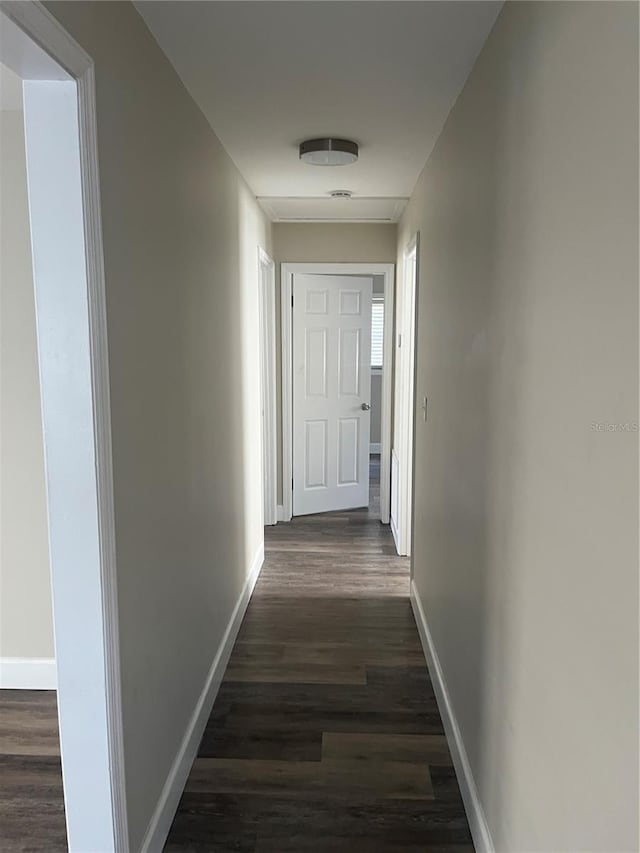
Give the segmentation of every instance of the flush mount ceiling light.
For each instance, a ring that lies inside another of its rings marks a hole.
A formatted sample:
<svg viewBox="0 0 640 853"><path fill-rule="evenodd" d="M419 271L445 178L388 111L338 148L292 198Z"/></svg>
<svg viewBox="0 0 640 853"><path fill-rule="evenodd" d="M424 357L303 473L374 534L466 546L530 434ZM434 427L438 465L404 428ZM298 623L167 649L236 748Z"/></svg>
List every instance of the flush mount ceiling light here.
<svg viewBox="0 0 640 853"><path fill-rule="evenodd" d="M325 166L333 166L346 165L356 162L358 158L358 145L353 141L331 138L321 138L304 141L299 148L299 158L310 165Z"/></svg>

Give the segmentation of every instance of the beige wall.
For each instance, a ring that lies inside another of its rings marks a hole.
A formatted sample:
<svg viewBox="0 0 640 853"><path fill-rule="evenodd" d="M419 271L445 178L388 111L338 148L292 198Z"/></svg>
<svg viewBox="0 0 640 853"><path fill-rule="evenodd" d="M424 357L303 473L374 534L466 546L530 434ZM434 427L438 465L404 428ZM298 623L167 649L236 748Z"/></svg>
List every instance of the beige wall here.
<svg viewBox="0 0 640 853"><path fill-rule="evenodd" d="M282 443L280 313L280 263L395 263L397 247L397 224L347 223L274 223L273 228L274 256L277 271L276 280L277 319L276 323L277 395L278 477L277 493L278 503L282 503ZM374 290L380 290L380 281L374 277Z"/></svg>
<svg viewBox="0 0 640 853"><path fill-rule="evenodd" d="M414 575L497 851L638 850L638 432L600 431L593 424L638 422L638 8L635 3L521 3L505 6L429 160L400 226L399 247L417 230L421 233L417 396L429 395L429 422L417 418Z"/></svg>
<svg viewBox="0 0 640 853"><path fill-rule="evenodd" d="M303 263L309 262L344 263L352 262L387 263L395 263L396 250L397 228L396 224L342 223L277 223L273 226L275 258L277 262Z"/></svg>
<svg viewBox="0 0 640 853"><path fill-rule="evenodd" d="M0 657L35 658L54 658L44 459L29 222L25 152L22 110L0 112L0 503ZM11 85L10 71L3 73L3 85ZM17 99L21 99L21 83L16 77Z"/></svg>
<svg viewBox="0 0 640 853"><path fill-rule="evenodd" d="M257 244L272 252L269 227L244 181L131 4L72 2L46 5L95 61L99 149L110 363L117 559L126 777L131 849L138 849L262 539L257 271Z"/></svg>

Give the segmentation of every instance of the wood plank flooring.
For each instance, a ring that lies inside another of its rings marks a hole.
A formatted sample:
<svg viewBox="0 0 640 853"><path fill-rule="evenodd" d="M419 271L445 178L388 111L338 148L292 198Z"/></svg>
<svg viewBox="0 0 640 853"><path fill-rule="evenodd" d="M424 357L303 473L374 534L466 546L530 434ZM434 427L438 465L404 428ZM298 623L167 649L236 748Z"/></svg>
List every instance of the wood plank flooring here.
<svg viewBox="0 0 640 853"><path fill-rule="evenodd" d="M451 760L408 599L408 562L396 556L389 529L380 525L376 468L374 463L370 509L305 517L266 530L266 561L243 624L168 839L165 851L273 853L472 853L473 848ZM66 842L55 693L47 691L0 691L0 851L66 851Z"/></svg>
<svg viewBox="0 0 640 853"><path fill-rule="evenodd" d="M55 691L0 690L0 851L24 851L66 851L67 846Z"/></svg>
<svg viewBox="0 0 640 853"><path fill-rule="evenodd" d="M302 517L266 530L266 561L248 609L166 845L166 853L181 851L245 851L249 853L342 853L472 853L473 848L446 740L408 599L409 561L397 557L389 529L378 522L378 493L374 466L370 509Z"/></svg>

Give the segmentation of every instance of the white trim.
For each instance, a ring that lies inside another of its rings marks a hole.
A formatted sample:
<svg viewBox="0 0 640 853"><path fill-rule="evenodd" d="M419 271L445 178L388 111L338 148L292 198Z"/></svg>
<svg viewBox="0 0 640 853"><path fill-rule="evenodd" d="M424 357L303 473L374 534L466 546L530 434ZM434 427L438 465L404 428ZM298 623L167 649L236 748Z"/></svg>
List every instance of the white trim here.
<svg viewBox="0 0 640 853"><path fill-rule="evenodd" d="M282 373L281 385L282 393L282 512L284 521L290 521L292 517L293 490L292 485L292 434L293 430L292 401L292 318L291 305L293 274L356 275L383 275L385 311L384 328L384 364L390 368L382 371L380 508L382 523L388 524L390 519L390 470L391 448L392 376L394 293L395 264L373 263L292 263L282 262L281 267L281 351Z"/></svg>
<svg viewBox="0 0 640 853"><path fill-rule="evenodd" d="M291 520L293 511L293 466L292 455L293 451L292 420L292 272L290 264L281 263L281 399L282 413L281 417L282 431L282 520L287 522Z"/></svg>
<svg viewBox="0 0 640 853"><path fill-rule="evenodd" d="M64 614L54 615L54 630L58 670L67 676L61 677L58 699L66 818L70 846L91 829L81 817L86 808L69 795L71 770L76 765L79 733L74 737L74 716L93 720L96 728L94 743L101 739L98 731L104 720L110 802L103 807L110 810L111 838L99 841L122 853L129 848L123 741L115 535L109 378L99 172L98 163L94 65L92 60L41 2L6 2L0 4L1 12L27 36L20 74L28 79L49 80L53 77L33 60L33 73L29 73L27 54L32 52L29 42L34 42L76 81L82 215L83 220L88 318L88 340L93 439L94 474L97 531L79 531L97 537L98 575L94 582L101 610L102 648L95 669L97 674L104 665L104 708L90 707L89 690L81 695L74 689L68 704L71 712L78 703L77 713L65 723L64 707L68 684L73 683L74 660L71 653L66 661L64 649L69 647L69 636L61 643L61 631L73 631ZM63 582L58 584L57 601L70 606ZM52 559L52 579L55 599L56 565ZM73 791L82 786L82 780L74 778ZM77 636L76 648L84 641ZM56 507L49 507L50 519ZM85 564L86 573L94 567Z"/></svg>
<svg viewBox="0 0 640 853"><path fill-rule="evenodd" d="M411 580L410 599L414 615L434 689L438 706L444 727L474 844L477 853L494 853L494 846L455 714L443 672L428 625L414 582Z"/></svg>
<svg viewBox="0 0 640 853"><path fill-rule="evenodd" d="M391 455L391 482L392 496L395 489L397 489L398 473L399 465L398 456L395 447L393 447ZM396 545L396 549L399 554L400 550L398 544L400 540L400 534L396 526L396 521L393 516L393 514L390 514L390 526L393 538ZM413 560L411 560L411 577L413 577L412 570L413 564Z"/></svg>
<svg viewBox="0 0 640 853"><path fill-rule="evenodd" d="M395 224L399 221L408 202L409 198L400 198L394 199L395 204L389 216L330 218L297 216L299 217L279 217L272 202L281 202L283 198L276 198L272 196L263 197L258 195L257 200L272 223L283 223L312 224L333 223L383 225ZM326 200L326 196L314 196L310 197L290 196L287 200L293 200L316 201L320 199ZM366 200L371 202L380 201L389 202L388 197L367 197Z"/></svg>
<svg viewBox="0 0 640 853"><path fill-rule="evenodd" d="M399 220L403 212L401 208L397 215L393 213L390 217L382 218L367 218L361 217L351 218L333 217L327 218L314 216L312 217L279 217L275 215L273 206L268 204L263 197L257 197L257 201L271 222L275 224L356 224L379 225L389 225L396 224ZM304 201L315 200L305 196ZM367 201L376 201L376 199L366 198ZM406 200L402 200L403 207L406 204Z"/></svg>
<svg viewBox="0 0 640 853"><path fill-rule="evenodd" d="M78 79L93 65L93 61L41 2L34 2L34 0L0 0L0 10L38 45L50 57L69 74L72 79ZM55 69L44 68L45 76L42 76L43 68L38 67L38 76L30 76L30 66L14 69L22 77L28 79L65 79L61 76L55 76ZM2 61L7 62L9 57L5 54ZM5 49L5 43L3 38L3 54Z"/></svg>
<svg viewBox="0 0 640 853"><path fill-rule="evenodd" d="M377 442L372 442L370 445L370 454L380 454L381 452L381 443Z"/></svg>
<svg viewBox="0 0 640 853"><path fill-rule="evenodd" d="M399 517L391 525L398 554L410 556L412 552L413 489L413 457L415 402L416 311L418 284L418 256L419 236L417 232L408 243L403 254L403 263L400 275L395 326L397 351L394 366L395 383L394 396L395 413L394 422L394 441L392 452L396 456L398 477L397 508Z"/></svg>
<svg viewBox="0 0 640 853"><path fill-rule="evenodd" d="M285 513L284 507L282 504L278 504L277 507L277 521L286 521L291 519L289 517L287 520Z"/></svg>
<svg viewBox="0 0 640 853"><path fill-rule="evenodd" d="M384 301L385 307L384 318L383 364L381 395L381 455L380 478L380 504L381 522L387 525L390 521L391 484L392 423L393 400L393 352L395 297L395 265L388 265L389 271L385 274L384 285Z"/></svg>
<svg viewBox="0 0 640 853"><path fill-rule="evenodd" d="M197 754L198 748L224 675L227 664L248 604L264 562L264 543L261 543L250 566L246 582L234 609L217 652L213 660L202 690L165 783L141 845L141 853L155 853L162 850L170 829L191 768Z"/></svg>
<svg viewBox="0 0 640 853"><path fill-rule="evenodd" d="M275 263L263 249L258 247L258 273L260 313L262 434L263 456L263 524L274 525L277 521L277 429L276 406L276 323Z"/></svg>
<svg viewBox="0 0 640 853"><path fill-rule="evenodd" d="M125 779L118 615L117 575L113 479L109 363L99 174L98 170L97 123L94 68L93 63L78 81L80 136L80 149L83 179L83 200L85 217L89 314L92 360L92 370L100 539L103 618L107 684L107 718L116 840L116 851L126 851L129 845Z"/></svg>
<svg viewBox="0 0 640 853"><path fill-rule="evenodd" d="M57 673L55 659L51 658L30 658L2 657L0 661L0 689L49 690L57 690Z"/></svg>

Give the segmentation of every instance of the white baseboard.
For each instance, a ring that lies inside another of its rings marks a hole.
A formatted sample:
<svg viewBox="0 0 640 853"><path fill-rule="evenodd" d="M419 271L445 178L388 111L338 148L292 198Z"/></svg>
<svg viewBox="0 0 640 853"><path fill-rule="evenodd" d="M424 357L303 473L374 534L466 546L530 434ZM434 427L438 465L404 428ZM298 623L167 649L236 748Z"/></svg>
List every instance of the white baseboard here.
<svg viewBox="0 0 640 853"><path fill-rule="evenodd" d="M49 690L55 690L57 686L57 673L55 659L51 658L31 658L1 657L0 662L0 689Z"/></svg>
<svg viewBox="0 0 640 853"><path fill-rule="evenodd" d="M377 442L378 443L371 443L370 446L370 454L380 454L381 452L381 443Z"/></svg>
<svg viewBox="0 0 640 853"><path fill-rule="evenodd" d="M411 603L431 677L439 709L443 723L474 844L477 853L494 853L495 850L464 745L459 727L455 716L444 676L423 609L412 580L410 595Z"/></svg>
<svg viewBox="0 0 640 853"><path fill-rule="evenodd" d="M144 837L141 847L142 853L161 853L174 818L183 791L222 680L238 631L264 561L264 542L259 548L251 564L245 586L237 602L218 650L211 665L207 678L164 786Z"/></svg>
<svg viewBox="0 0 640 853"><path fill-rule="evenodd" d="M401 554L400 543L399 545L400 539L399 534L396 526L394 518L390 515L389 521L392 534L396 548L397 554L400 556L404 556Z"/></svg>
<svg viewBox="0 0 640 853"><path fill-rule="evenodd" d="M284 506L282 505L277 505L277 520L278 522L287 520L285 517Z"/></svg>

